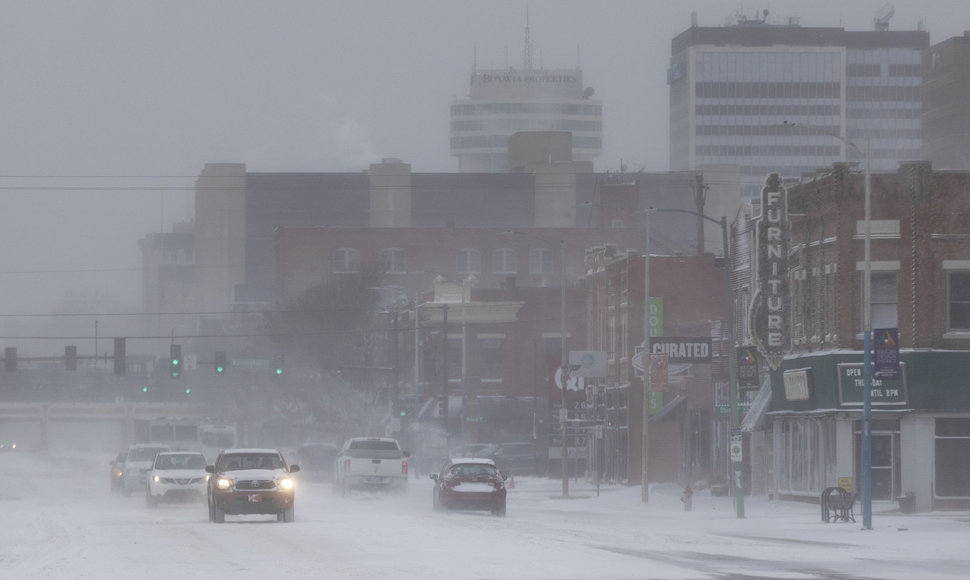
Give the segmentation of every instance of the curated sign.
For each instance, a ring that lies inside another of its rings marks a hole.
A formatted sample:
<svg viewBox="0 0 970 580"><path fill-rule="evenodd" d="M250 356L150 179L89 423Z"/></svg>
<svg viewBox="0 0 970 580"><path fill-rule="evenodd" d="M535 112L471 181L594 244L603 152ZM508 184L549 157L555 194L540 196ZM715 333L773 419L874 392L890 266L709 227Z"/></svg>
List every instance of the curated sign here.
<svg viewBox="0 0 970 580"><path fill-rule="evenodd" d="M659 337L650 340L650 349L653 354L663 353L667 354L671 363L712 363L712 339L708 337Z"/></svg>

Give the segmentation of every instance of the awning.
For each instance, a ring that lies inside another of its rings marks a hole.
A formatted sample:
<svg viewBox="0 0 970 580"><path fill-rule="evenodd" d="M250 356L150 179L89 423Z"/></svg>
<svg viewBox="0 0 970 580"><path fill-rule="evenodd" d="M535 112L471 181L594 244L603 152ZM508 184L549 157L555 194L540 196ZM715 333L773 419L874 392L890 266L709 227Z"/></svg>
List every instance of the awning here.
<svg viewBox="0 0 970 580"><path fill-rule="evenodd" d="M766 372L762 385L753 400L750 407L741 423L741 432L751 432L764 430L767 427L766 414L770 407L771 397L771 387L770 378Z"/></svg>
<svg viewBox="0 0 970 580"><path fill-rule="evenodd" d="M656 413L649 418L649 421L661 420L686 401L687 397L683 394L678 394L671 401L666 404Z"/></svg>

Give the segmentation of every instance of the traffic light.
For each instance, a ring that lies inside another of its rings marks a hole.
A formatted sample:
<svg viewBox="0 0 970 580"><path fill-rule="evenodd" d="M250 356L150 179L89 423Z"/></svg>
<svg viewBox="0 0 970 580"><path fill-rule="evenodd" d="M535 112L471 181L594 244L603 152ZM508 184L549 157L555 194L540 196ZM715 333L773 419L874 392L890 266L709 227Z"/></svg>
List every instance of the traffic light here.
<svg viewBox="0 0 970 580"><path fill-rule="evenodd" d="M126 373L126 338L116 338L114 340L114 355L113 359L114 363L114 374L117 376L124 376Z"/></svg>
<svg viewBox="0 0 970 580"><path fill-rule="evenodd" d="M214 366L216 375L221 375L225 373L227 369L227 359L226 352L222 351L216 351L215 354L215 361Z"/></svg>
<svg viewBox="0 0 970 580"><path fill-rule="evenodd" d="M4 363L4 367L6 371L11 372L16 371L17 367L17 351L16 347L5 347Z"/></svg>
<svg viewBox="0 0 970 580"><path fill-rule="evenodd" d="M65 346L65 353L64 357L65 361L65 369L69 371L73 371L77 369L77 346Z"/></svg>
<svg viewBox="0 0 970 580"><path fill-rule="evenodd" d="M182 364L181 351L181 344L172 344L170 347L170 374L172 379L179 379L181 375Z"/></svg>
<svg viewBox="0 0 970 580"><path fill-rule="evenodd" d="M278 354L273 356L273 369L274 375L278 376L282 376L283 372L283 354Z"/></svg>

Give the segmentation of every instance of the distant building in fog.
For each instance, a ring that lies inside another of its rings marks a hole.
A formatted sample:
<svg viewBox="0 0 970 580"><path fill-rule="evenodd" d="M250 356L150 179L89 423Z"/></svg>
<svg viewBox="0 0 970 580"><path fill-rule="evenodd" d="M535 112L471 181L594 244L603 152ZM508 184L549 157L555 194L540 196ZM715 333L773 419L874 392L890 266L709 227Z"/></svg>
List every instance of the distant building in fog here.
<svg viewBox="0 0 970 580"><path fill-rule="evenodd" d="M508 159L508 140L515 132L567 132L572 134L572 160L590 162L602 152L602 102L592 98L593 89L584 86L581 69L554 69L534 68L532 61L532 48L527 24L522 68L478 69L476 65L471 74L469 96L454 100L451 106L450 146L452 155L459 158L459 172L505 172L511 169Z"/></svg>
<svg viewBox="0 0 970 580"><path fill-rule="evenodd" d="M935 169L970 170L970 32L965 32L963 36L950 38L927 49L923 55L923 109L922 114L923 142L923 159L931 161Z"/></svg>
<svg viewBox="0 0 970 580"><path fill-rule="evenodd" d="M798 177L841 160L864 162L867 138L871 140L872 171L895 172L899 162L917 160L921 154L921 53L929 44L929 33L922 30L889 31L887 12L872 31L847 31L842 28L802 28L795 17L781 25L740 17L734 26L700 27L695 24L672 40L670 66L667 77L670 90L670 170L697 169L709 164L729 164L741 166L743 196L756 198L768 173L776 171L787 177ZM826 133L838 135L860 146L858 152ZM784 121L806 126L802 128L785 127Z"/></svg>

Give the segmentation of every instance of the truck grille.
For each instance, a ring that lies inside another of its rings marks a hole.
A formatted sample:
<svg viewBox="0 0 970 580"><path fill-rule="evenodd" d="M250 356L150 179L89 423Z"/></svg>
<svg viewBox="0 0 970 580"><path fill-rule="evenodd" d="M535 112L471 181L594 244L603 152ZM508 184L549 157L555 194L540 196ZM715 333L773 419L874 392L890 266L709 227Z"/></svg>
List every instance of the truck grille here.
<svg viewBox="0 0 970 580"><path fill-rule="evenodd" d="M275 481L271 480L240 480L235 483L235 488L239 490L273 490L276 486Z"/></svg>

